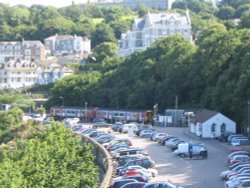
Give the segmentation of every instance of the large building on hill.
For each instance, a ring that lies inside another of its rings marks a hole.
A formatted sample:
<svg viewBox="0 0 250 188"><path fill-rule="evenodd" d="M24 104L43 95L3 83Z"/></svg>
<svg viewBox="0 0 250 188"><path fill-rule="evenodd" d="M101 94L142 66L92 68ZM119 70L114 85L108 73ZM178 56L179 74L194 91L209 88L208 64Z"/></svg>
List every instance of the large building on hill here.
<svg viewBox="0 0 250 188"><path fill-rule="evenodd" d="M45 39L44 42L46 49L49 54L55 55L59 55L80 54L86 54L90 53L91 49L91 43L89 39L85 37L82 37L74 35L75 36L69 35L60 35L56 34Z"/></svg>
<svg viewBox="0 0 250 188"><path fill-rule="evenodd" d="M104 7L117 6L121 6L128 7L134 10L138 8L140 4L143 4L150 8L154 9L158 9L162 10L171 9L172 3L176 0L106 0L102 1L98 1L94 3L96 3L96 5ZM92 1L93 3L95 2L93 1Z"/></svg>
<svg viewBox="0 0 250 188"><path fill-rule="evenodd" d="M137 18L135 19L131 29L125 33L122 34L120 39L118 43L118 51L117 55L121 57L127 56L131 55L134 51L147 49L150 46L156 41L162 38L170 36L176 34L182 35L187 41L192 41L191 21L189 16L189 12L187 10L185 14L173 13L161 13L153 14L149 13L142 18Z"/></svg>
<svg viewBox="0 0 250 188"><path fill-rule="evenodd" d="M46 59L46 55L45 46L39 41L27 41L23 40L21 41L0 41L0 63L3 63L7 61L12 60L16 61L19 60L38 61L42 61Z"/></svg>

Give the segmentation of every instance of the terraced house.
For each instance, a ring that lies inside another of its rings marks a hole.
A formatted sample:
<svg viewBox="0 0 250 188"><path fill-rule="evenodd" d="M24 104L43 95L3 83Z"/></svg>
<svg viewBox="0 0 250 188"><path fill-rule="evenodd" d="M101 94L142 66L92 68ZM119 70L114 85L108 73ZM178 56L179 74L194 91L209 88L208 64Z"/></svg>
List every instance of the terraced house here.
<svg viewBox="0 0 250 188"><path fill-rule="evenodd" d="M0 63L3 63L10 60L15 60L13 61L24 59L24 60L33 61L42 61L46 59L46 54L44 45L39 41L27 41L24 40L20 41L0 41Z"/></svg>

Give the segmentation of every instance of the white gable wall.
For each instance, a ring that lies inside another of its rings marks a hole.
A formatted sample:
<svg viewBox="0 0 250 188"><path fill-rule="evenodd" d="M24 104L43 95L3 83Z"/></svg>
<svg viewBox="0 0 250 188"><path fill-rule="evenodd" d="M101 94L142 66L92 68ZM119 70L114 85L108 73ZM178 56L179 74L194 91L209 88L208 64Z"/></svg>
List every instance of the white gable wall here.
<svg viewBox="0 0 250 188"><path fill-rule="evenodd" d="M213 117L208 120L202 124L202 137L207 138L215 137L219 137L221 134L221 125L225 124L226 128L225 131L236 132L236 123L231 120L225 116L219 113ZM212 128L211 128L214 123L215 125L215 131L216 132L212 133Z"/></svg>

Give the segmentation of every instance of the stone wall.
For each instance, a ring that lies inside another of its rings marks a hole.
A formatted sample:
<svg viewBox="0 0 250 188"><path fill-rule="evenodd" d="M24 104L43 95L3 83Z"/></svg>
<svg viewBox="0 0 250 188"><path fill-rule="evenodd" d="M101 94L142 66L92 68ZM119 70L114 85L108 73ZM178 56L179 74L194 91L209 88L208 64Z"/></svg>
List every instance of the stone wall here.
<svg viewBox="0 0 250 188"><path fill-rule="evenodd" d="M95 160L96 164L100 167L100 180L101 178L100 188L107 188L110 184L112 179L113 169L112 159L108 151L100 144L94 140L88 137L84 136L82 136L86 138L86 140L94 145L93 154L95 156Z"/></svg>

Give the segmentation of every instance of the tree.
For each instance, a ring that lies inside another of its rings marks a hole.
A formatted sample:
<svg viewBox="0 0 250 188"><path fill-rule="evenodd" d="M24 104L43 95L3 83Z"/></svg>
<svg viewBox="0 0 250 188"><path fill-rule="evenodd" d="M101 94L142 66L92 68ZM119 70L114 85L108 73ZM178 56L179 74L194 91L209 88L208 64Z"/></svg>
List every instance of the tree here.
<svg viewBox="0 0 250 188"><path fill-rule="evenodd" d="M92 146L81 141L81 138L72 136L72 132L59 123L53 122L51 126L33 135L29 138L22 140L17 140L14 150L9 144L0 150L0 154L1 158L0 181L1 186L5 188L18 186L23 187L49 187L53 188L60 187L84 187L88 188L92 187L94 188L98 187L98 169L94 163L94 157L91 152Z"/></svg>
<svg viewBox="0 0 250 188"><path fill-rule="evenodd" d="M113 30L106 24L105 24L102 23L97 25L96 29L92 35L91 40L92 38L91 42L92 40L92 46L94 47L99 44L105 42L116 42L116 40Z"/></svg>
<svg viewBox="0 0 250 188"><path fill-rule="evenodd" d="M242 14L241 18L240 27L243 28L250 28L250 12L246 12Z"/></svg>
<svg viewBox="0 0 250 188"><path fill-rule="evenodd" d="M30 13L28 9L25 7L12 7L10 11L10 12L6 13L8 14L8 24L13 27L17 26L21 24L25 24L29 22Z"/></svg>
<svg viewBox="0 0 250 188"><path fill-rule="evenodd" d="M80 21L81 13L80 7L75 5L71 5L71 6L66 7L59 10L64 17L68 17L69 18L74 22L78 22Z"/></svg>
<svg viewBox="0 0 250 188"><path fill-rule="evenodd" d="M149 8L144 4L139 4L138 11L138 13L139 17L143 17L149 12Z"/></svg>
<svg viewBox="0 0 250 188"><path fill-rule="evenodd" d="M232 7L228 6L224 6L220 8L217 14L218 18L223 20L232 19L234 18L235 13L235 9Z"/></svg>
<svg viewBox="0 0 250 188"><path fill-rule="evenodd" d="M57 34L55 33L62 34L66 34L70 33L70 32L75 26L75 25L72 21L67 19L63 17L58 17L54 19L50 19L46 20L39 26L40 30L40 34L41 34L40 38L45 38L52 35Z"/></svg>
<svg viewBox="0 0 250 188"><path fill-rule="evenodd" d="M249 4L245 4L240 6L236 9L235 16L236 18L240 18L243 13L247 11L249 11L250 3Z"/></svg>
<svg viewBox="0 0 250 188"><path fill-rule="evenodd" d="M132 25L132 20L119 20L112 22L110 25L111 29L112 28L115 35L116 39L120 39L122 33L124 33L128 31Z"/></svg>
<svg viewBox="0 0 250 188"><path fill-rule="evenodd" d="M96 46L93 50L93 57L95 57L97 61L98 62L102 62L105 58L110 57L116 54L117 50L117 45L115 43L109 42L106 42L102 43Z"/></svg>

